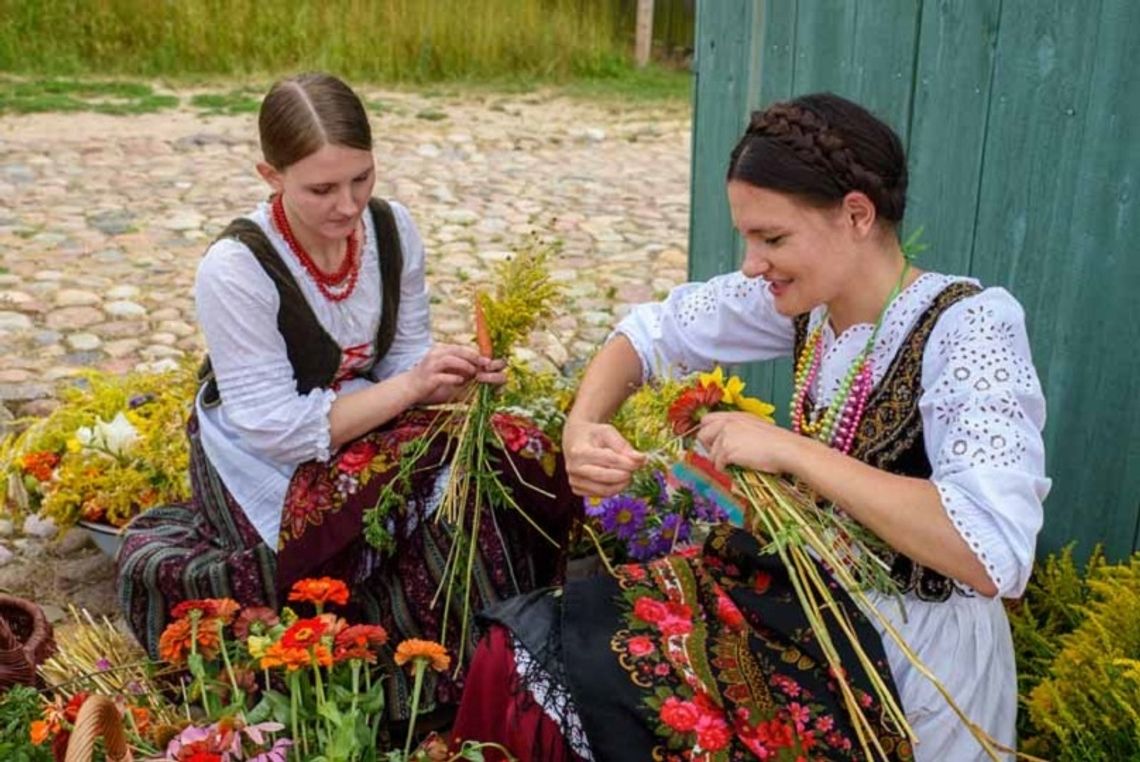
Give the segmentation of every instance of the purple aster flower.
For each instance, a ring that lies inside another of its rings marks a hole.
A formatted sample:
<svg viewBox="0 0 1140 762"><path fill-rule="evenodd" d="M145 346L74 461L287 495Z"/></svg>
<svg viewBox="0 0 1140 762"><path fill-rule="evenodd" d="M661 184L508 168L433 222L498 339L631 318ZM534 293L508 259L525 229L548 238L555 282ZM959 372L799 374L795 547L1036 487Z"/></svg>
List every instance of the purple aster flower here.
<svg viewBox="0 0 1140 762"><path fill-rule="evenodd" d="M642 562L650 560L657 555L656 550L657 543L649 533L643 533L630 540L628 544L628 552L631 559Z"/></svg>
<svg viewBox="0 0 1140 762"><path fill-rule="evenodd" d="M633 538L643 526L647 512L647 505L641 500L625 495L618 495L607 499L602 504L603 513L601 518L603 529L608 532L612 532L619 538L627 541Z"/></svg>
<svg viewBox="0 0 1140 762"><path fill-rule="evenodd" d="M603 516L605 512L604 501L598 498L587 497L583 498L584 510L586 516L594 518L599 518Z"/></svg>
<svg viewBox="0 0 1140 762"><path fill-rule="evenodd" d="M729 518L726 513L720 505L706 496L698 494L693 494L693 510L695 518L700 521L708 523L716 523L725 521Z"/></svg>
<svg viewBox="0 0 1140 762"><path fill-rule="evenodd" d="M97 670L102 671L110 670L112 666L110 661L104 657L102 657L96 661L95 666Z"/></svg>
<svg viewBox="0 0 1140 762"><path fill-rule="evenodd" d="M685 542L689 538L691 528L689 522L685 521L678 514L669 514L664 519L656 534L657 538L670 550L678 544Z"/></svg>

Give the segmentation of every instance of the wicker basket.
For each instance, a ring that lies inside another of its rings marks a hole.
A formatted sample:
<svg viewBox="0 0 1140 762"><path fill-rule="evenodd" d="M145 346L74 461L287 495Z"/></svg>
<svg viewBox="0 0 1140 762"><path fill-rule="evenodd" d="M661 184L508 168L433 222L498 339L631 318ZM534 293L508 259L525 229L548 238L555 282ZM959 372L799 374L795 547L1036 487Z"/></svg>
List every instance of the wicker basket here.
<svg viewBox="0 0 1140 762"><path fill-rule="evenodd" d="M21 598L0 594L0 692L16 684L33 685L36 681L36 667L52 656L55 651L52 628L39 606Z"/></svg>
<svg viewBox="0 0 1140 762"><path fill-rule="evenodd" d="M130 762L132 756L120 714L114 703L109 697L101 695L91 695L84 701L78 713L74 728L69 739L64 759L65 762L93 762L97 741L102 739L104 743L103 751L108 762Z"/></svg>

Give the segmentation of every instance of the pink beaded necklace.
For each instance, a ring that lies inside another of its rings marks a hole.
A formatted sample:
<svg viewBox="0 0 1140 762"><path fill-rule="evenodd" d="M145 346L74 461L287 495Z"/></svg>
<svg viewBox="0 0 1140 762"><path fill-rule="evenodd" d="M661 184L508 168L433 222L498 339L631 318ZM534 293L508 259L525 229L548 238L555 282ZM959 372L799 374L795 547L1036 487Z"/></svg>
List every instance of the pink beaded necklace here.
<svg viewBox="0 0 1140 762"><path fill-rule="evenodd" d="M822 356L819 346L822 330L828 319L827 312L809 336L796 363L792 404L792 428L795 432L813 437L846 454L850 452L857 429L873 387L873 366L870 356L887 310L900 293L911 264L907 261L899 278L877 319L871 335L844 377L831 403L823 410L807 411L807 393L818 377Z"/></svg>

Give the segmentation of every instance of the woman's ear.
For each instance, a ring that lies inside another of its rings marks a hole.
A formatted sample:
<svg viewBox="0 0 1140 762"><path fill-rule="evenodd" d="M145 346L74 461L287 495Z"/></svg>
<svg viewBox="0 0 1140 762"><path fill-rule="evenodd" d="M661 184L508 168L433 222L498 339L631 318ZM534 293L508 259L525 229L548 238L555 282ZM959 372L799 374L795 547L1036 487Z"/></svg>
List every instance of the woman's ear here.
<svg viewBox="0 0 1140 762"><path fill-rule="evenodd" d="M266 162L257 162L256 169L258 173L272 189L276 193L281 193L283 190L283 179L280 172Z"/></svg>
<svg viewBox="0 0 1140 762"><path fill-rule="evenodd" d="M877 211L875 205L867 195L860 191L851 191L845 195L841 203L845 224L849 226L856 235L861 238L869 236L873 231L877 217Z"/></svg>

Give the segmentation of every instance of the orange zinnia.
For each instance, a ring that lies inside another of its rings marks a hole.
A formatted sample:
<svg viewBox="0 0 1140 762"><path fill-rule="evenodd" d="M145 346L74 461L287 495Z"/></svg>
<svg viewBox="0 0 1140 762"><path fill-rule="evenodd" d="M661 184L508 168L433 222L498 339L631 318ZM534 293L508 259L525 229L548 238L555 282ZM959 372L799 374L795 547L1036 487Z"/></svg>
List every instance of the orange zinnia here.
<svg viewBox="0 0 1140 762"><path fill-rule="evenodd" d="M171 617L175 619L186 618L195 611L199 612L200 618L216 617L222 620L223 624L229 624L240 608L237 602L229 598L220 598L218 599L194 599L181 602L171 610Z"/></svg>
<svg viewBox="0 0 1140 762"><path fill-rule="evenodd" d="M165 628L159 639L159 655L162 660L174 665L182 664L190 651L191 629L189 621L184 619L177 619Z"/></svg>
<svg viewBox="0 0 1140 762"><path fill-rule="evenodd" d="M294 671L311 666L315 662L317 666L327 667L332 665L333 661L332 654L327 646L320 644L313 646L311 650L307 648L297 648L285 646L281 641L269 646L260 661L261 669L284 667L289 671Z"/></svg>
<svg viewBox="0 0 1140 762"><path fill-rule="evenodd" d="M301 579L294 584L288 597L288 601L307 602L319 607L327 603L333 603L339 605L347 604L350 592L344 582L330 577Z"/></svg>
<svg viewBox="0 0 1140 762"><path fill-rule="evenodd" d="M407 639L398 645L394 659L397 665L404 666L408 661L422 660L428 663L430 667L438 672L442 672L448 669L450 662L450 658L444 646L436 642L416 639Z"/></svg>
<svg viewBox="0 0 1140 762"><path fill-rule="evenodd" d="M334 658L337 663L355 659L375 664L376 658L374 648L382 645L388 641L387 631L382 627L374 625L354 625L345 629L336 636L334 647Z"/></svg>
<svg viewBox="0 0 1140 762"><path fill-rule="evenodd" d="M284 632L280 641L285 647L305 649L320 643L321 638L327 630L327 623L320 618L301 619L297 621Z"/></svg>

